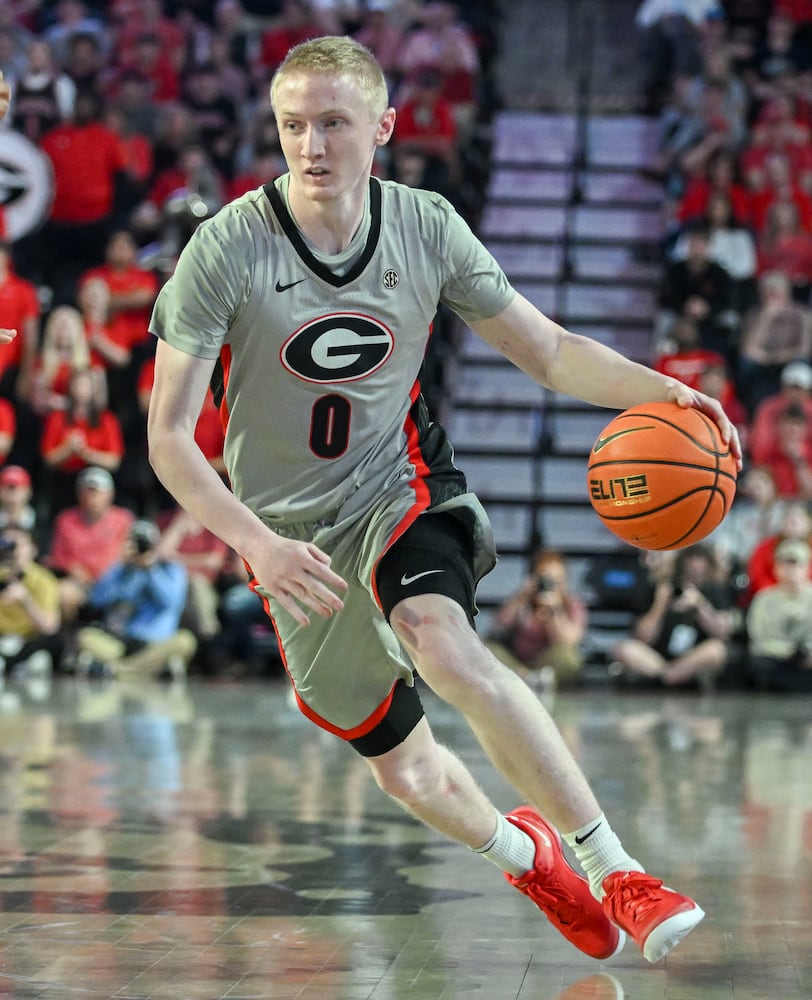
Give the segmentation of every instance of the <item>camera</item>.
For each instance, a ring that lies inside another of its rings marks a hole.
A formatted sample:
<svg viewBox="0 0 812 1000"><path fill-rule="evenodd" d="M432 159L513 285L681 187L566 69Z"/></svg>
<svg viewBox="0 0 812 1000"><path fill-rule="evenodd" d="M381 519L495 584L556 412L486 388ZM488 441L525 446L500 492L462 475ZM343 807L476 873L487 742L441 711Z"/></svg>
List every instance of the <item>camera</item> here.
<svg viewBox="0 0 812 1000"><path fill-rule="evenodd" d="M133 526L130 533L130 538L138 555L143 555L151 551L156 545L159 539L159 532L155 525L149 521L136 521Z"/></svg>
<svg viewBox="0 0 812 1000"><path fill-rule="evenodd" d="M6 537L0 536L0 592L14 581L22 577L16 566L16 540Z"/></svg>
<svg viewBox="0 0 812 1000"><path fill-rule="evenodd" d="M538 577L537 584L537 593L546 593L556 589L556 582L548 576L542 575Z"/></svg>

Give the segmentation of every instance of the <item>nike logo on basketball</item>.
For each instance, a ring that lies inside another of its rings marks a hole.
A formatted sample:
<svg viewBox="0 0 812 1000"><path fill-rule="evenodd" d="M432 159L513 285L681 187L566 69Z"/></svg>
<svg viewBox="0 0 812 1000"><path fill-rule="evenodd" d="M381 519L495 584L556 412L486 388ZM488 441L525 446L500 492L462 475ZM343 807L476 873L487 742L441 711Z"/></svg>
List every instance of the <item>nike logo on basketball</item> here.
<svg viewBox="0 0 812 1000"><path fill-rule="evenodd" d="M407 586L419 579L428 575L440 573L444 571L439 569L434 569L418 573L411 576L403 575L400 582L402 586Z"/></svg>
<svg viewBox="0 0 812 1000"><path fill-rule="evenodd" d="M625 435L647 428L639 427L632 427L618 431L604 438L602 437L598 438L593 447L593 453L597 453L607 445L614 440Z"/></svg>
<svg viewBox="0 0 812 1000"><path fill-rule="evenodd" d="M290 283L282 284L278 279L275 286L276 292L281 292L285 291L308 279L303 277L303 279L299 279Z"/></svg>
<svg viewBox="0 0 812 1000"><path fill-rule="evenodd" d="M583 837L575 836L575 843L579 845L583 844L601 825L601 821L597 825L590 830Z"/></svg>

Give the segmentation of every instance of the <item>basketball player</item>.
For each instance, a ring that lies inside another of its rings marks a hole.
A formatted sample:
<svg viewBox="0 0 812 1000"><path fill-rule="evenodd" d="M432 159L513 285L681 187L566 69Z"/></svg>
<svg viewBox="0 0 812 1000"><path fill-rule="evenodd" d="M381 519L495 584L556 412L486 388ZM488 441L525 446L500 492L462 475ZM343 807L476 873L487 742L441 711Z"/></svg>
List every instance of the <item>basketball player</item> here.
<svg viewBox="0 0 812 1000"><path fill-rule="evenodd" d="M472 628L476 582L495 562L489 522L477 498L467 491L442 427L430 421L420 393L419 373L438 301L455 310L479 335L544 386L615 409L652 400L670 400L708 412L740 458L735 432L716 401L560 328L513 291L494 260L442 197L371 178L372 158L391 138L396 123L380 68L368 51L351 39L326 37L293 48L272 80L271 97L289 173L228 205L196 230L156 303L150 328L159 339L149 422L150 457L158 476L178 501L243 557L273 619L299 707L313 722L349 742L367 760L380 787L423 822L495 862L575 946L599 960L617 953L630 932L651 962L662 958L705 914L692 899L665 888L626 853L547 712L521 679L491 655ZM462 712L492 761L529 803L504 817L494 808L462 762L434 739L414 684L414 668L428 686ZM228 490L193 441L196 420L212 377L226 429L225 459L233 491ZM559 829L585 873L585 879L565 860Z"/></svg>

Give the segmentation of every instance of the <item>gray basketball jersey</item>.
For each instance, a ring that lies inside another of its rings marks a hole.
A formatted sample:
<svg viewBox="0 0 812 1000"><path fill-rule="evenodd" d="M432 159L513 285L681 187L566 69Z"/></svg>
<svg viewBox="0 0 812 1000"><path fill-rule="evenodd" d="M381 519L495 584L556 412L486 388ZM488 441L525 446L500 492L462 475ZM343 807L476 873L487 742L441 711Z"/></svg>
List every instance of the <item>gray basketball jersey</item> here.
<svg viewBox="0 0 812 1000"><path fill-rule="evenodd" d="M151 331L171 345L194 356L218 359L220 408L225 430L225 461L233 489L240 499L265 520L278 524L327 520L358 491L367 498L378 496L399 479L424 481L440 458L451 465L451 453L421 406L419 376L438 302L446 305L468 323L494 316L508 305L514 294L498 264L441 196L374 179L370 180L367 237L346 273L337 274L309 249L288 212L278 181L236 199L199 227L180 256L175 273L160 292L152 316ZM447 499L442 494L426 499L422 507Z"/></svg>

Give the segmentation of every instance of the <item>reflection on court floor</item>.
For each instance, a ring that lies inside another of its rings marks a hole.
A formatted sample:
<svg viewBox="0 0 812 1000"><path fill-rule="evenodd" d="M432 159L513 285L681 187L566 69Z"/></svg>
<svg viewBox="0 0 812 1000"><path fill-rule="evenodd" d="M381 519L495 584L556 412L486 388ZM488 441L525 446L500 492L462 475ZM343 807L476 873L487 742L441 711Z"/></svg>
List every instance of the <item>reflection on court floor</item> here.
<svg viewBox="0 0 812 1000"><path fill-rule="evenodd" d="M628 849L657 873L697 898L709 914L699 929L662 963L649 967L632 945L609 963L594 962L573 949L491 865L416 824L377 789L363 761L339 741L315 729L289 706L282 682L155 686L8 681L0 699L0 995L16 998L141 998L375 1000L476 998L480 1000L764 1000L812 998L812 780L812 703L810 699L592 691L559 695L550 707ZM438 736L463 756L500 809L518 804L457 715L426 693L427 714Z"/></svg>

